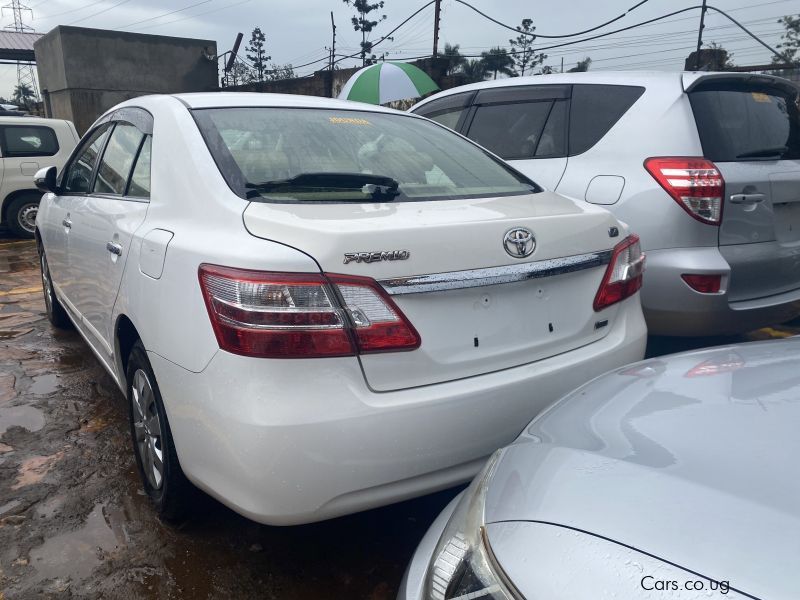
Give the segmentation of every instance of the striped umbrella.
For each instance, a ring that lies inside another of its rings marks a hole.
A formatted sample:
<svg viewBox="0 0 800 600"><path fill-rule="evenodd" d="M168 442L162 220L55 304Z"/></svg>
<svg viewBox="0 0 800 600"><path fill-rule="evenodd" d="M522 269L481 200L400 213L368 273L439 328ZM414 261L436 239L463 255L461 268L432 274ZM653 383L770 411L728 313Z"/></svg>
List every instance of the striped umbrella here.
<svg viewBox="0 0 800 600"><path fill-rule="evenodd" d="M373 104L383 104L392 101L419 97L439 89L435 82L422 70L411 64L399 62L380 62L361 69L352 75L339 94L339 98Z"/></svg>

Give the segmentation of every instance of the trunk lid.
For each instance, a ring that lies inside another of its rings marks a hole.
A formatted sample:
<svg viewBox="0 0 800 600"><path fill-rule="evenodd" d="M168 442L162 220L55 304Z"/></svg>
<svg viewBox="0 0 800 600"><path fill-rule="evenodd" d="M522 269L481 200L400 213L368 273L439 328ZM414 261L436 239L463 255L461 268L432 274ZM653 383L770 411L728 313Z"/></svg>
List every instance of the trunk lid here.
<svg viewBox="0 0 800 600"><path fill-rule="evenodd" d="M725 196L719 235L720 251L732 268L727 294L732 302L765 297L800 288L800 261L797 256L800 246L800 119L797 106L797 89L787 82L772 77L717 74L694 80L688 90L705 157L715 163L725 182Z"/></svg>
<svg viewBox="0 0 800 600"><path fill-rule="evenodd" d="M596 314L591 306L606 268L601 254L578 270L569 268L576 260L562 258L608 251L624 236L609 238L609 228L620 225L607 211L547 192L523 196L439 201L357 204L250 203L244 213L244 224L252 235L289 245L311 255L325 272L370 277L380 281L422 337L422 346L415 351L362 355L360 359L368 384L378 392L443 382L508 368L553 356L601 339L609 331L618 309L615 305ZM533 253L523 260L510 256L504 248L504 235L515 226L532 230L537 244ZM498 280L474 280L479 276L501 277L532 265L548 267L538 278L464 288L464 281L490 283ZM406 294L419 280L404 280L438 273L436 289ZM474 270L496 268L488 273Z"/></svg>

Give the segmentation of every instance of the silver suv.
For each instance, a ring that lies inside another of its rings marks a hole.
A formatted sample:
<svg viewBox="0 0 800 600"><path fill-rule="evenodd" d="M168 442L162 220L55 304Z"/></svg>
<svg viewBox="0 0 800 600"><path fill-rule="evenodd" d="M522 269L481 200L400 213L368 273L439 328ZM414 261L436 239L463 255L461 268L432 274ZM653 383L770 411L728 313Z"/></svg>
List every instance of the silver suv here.
<svg viewBox="0 0 800 600"><path fill-rule="evenodd" d="M728 73L626 73L604 72L525 77L479 83L448 90L418 103L411 111L438 121L478 142L545 187L579 200L605 206L639 234L649 257L642 300L650 333L678 336L731 334L786 321L800 315L800 118L798 114L798 88L787 80L769 76Z"/></svg>

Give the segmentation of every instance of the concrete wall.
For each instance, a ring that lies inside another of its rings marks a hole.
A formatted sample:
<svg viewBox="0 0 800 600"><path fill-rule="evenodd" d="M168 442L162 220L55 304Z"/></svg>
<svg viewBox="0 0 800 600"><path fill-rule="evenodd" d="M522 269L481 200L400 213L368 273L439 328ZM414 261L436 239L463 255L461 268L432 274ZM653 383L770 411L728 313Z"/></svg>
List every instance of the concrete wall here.
<svg viewBox="0 0 800 600"><path fill-rule="evenodd" d="M148 94L211 91L218 90L217 80L216 41L150 35L84 28L58 26L34 44L40 86L47 116L72 120L80 133L84 132L98 116L119 102L130 98Z"/></svg>

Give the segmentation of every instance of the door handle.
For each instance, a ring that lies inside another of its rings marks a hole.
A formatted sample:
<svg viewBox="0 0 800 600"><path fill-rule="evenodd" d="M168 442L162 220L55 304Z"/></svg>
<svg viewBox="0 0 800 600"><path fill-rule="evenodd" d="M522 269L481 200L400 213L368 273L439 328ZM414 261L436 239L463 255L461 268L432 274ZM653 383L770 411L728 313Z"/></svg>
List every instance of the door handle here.
<svg viewBox="0 0 800 600"><path fill-rule="evenodd" d="M751 193L747 194L734 194L730 196L730 202L734 204L754 204L762 202L765 198L765 195L762 193Z"/></svg>
<svg viewBox="0 0 800 600"><path fill-rule="evenodd" d="M62 224L65 228L69 229L72 227L72 223L71 220L67 219L63 219L65 220L62 220Z"/></svg>
<svg viewBox="0 0 800 600"><path fill-rule="evenodd" d="M122 253L122 247L120 244L113 242L107 242L106 249L111 253L120 257Z"/></svg>

